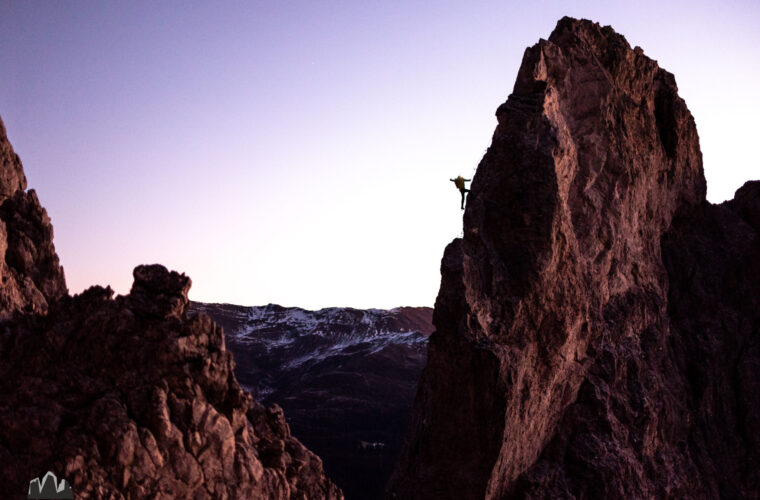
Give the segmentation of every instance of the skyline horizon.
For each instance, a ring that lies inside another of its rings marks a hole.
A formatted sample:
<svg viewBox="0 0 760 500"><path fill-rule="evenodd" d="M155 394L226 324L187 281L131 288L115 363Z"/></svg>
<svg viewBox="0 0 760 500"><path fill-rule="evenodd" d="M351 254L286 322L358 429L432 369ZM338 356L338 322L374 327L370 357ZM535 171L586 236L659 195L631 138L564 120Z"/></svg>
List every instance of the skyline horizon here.
<svg viewBox="0 0 760 500"><path fill-rule="evenodd" d="M593 2L569 7L553 0L540 11L516 4L486 3L482 10L445 4L429 9L420 3L359 6L266 3L217 9L191 2L184 11L171 4L101 5L96 2L68 5L10 2L0 3L0 42L11 49L0 54L0 63L11 75L0 83L0 109L11 143L23 162L30 189L35 189L56 230L55 243L72 295L96 284L112 287L117 295L128 293L136 265L158 263L192 278L191 301L252 307L271 304L315 310L333 307L384 310L400 307L434 307L440 281L439 266L445 245L462 233L459 194L448 179L460 174L471 179L496 126L495 110L510 94L525 49L546 38L563 15L588 19L615 30L676 77L682 95L698 126L710 202L723 202L758 171L752 152L752 117L760 111L759 97L725 98L725 82L760 83L760 59L750 49L760 38L752 27L760 17L760 6L736 1L719 10L708 2L647 3L649 8L624 8Z"/></svg>

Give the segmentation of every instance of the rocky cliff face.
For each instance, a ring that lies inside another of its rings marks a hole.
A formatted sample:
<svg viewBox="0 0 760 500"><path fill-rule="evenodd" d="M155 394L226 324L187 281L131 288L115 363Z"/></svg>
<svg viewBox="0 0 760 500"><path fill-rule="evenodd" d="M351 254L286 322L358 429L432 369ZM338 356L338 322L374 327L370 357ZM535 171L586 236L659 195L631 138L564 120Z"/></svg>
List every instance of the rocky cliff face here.
<svg viewBox="0 0 760 500"><path fill-rule="evenodd" d="M7 319L16 312L46 313L50 302L67 295L64 275L52 242L53 230L49 218L33 190L25 192L27 185L21 162L8 141L4 124L0 122L0 320Z"/></svg>
<svg viewBox="0 0 760 500"><path fill-rule="evenodd" d="M698 138L693 118L678 93L674 77L608 27L564 17L549 38L526 50L512 95L497 111L498 127L474 178L464 218L464 237L446 247L427 363L418 389L413 427L388 489L390 498L734 498L759 496L760 369L760 183L747 183L731 202L716 206L707 203Z"/></svg>
<svg viewBox="0 0 760 500"><path fill-rule="evenodd" d="M381 498L398 456L409 421L418 379L426 360L427 338L432 332L432 309L403 307L390 310L360 310L349 308L330 308L314 311L271 304L259 307L193 303L192 308L206 313L216 322L224 327L226 343L236 360L235 373L240 383L264 404L278 404L283 408L292 430L306 445L323 459L326 471L350 499L376 500Z"/></svg>
<svg viewBox="0 0 760 500"><path fill-rule="evenodd" d="M30 481L50 471L69 482L77 498L241 498L278 498L282 499L343 498L341 491L324 475L321 460L292 436L279 406L265 408L240 388L234 376L232 355L226 348L222 331L205 314L187 314L190 278L157 265L136 267L131 294L114 298L109 288L94 287L75 297L68 296L63 275L52 242L52 226L33 191L24 192L25 182L20 163L1 128L2 171L0 175L0 277L0 490L5 498L25 498Z"/></svg>

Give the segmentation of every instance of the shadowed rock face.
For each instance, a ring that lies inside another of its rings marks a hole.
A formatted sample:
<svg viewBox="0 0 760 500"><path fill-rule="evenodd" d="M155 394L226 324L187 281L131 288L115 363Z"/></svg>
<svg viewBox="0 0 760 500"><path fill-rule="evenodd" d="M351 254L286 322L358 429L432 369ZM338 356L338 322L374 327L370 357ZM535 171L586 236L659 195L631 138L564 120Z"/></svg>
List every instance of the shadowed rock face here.
<svg viewBox="0 0 760 500"><path fill-rule="evenodd" d="M732 498L760 496L758 437L760 433L760 183L747 183L732 201L714 207L705 201L705 184L696 126L683 100L678 97L674 77L608 27L564 17L549 38L526 50L512 95L497 111L498 127L473 180L464 219L464 237L446 247L427 360L415 403L414 422L388 490L390 498Z"/></svg>
<svg viewBox="0 0 760 500"><path fill-rule="evenodd" d="M53 245L53 229L48 216L33 190L26 192L26 181L20 160L13 150L7 138L4 125L0 119L0 320L7 319L16 312L45 313L50 302L67 295L64 274Z"/></svg>
<svg viewBox="0 0 760 500"><path fill-rule="evenodd" d="M17 192L26 190L27 186L27 182L20 159L13 149L8 139L4 123L0 119L0 198L4 200L12 196Z"/></svg>
<svg viewBox="0 0 760 500"><path fill-rule="evenodd" d="M113 290L96 286L75 297L68 296L63 275L52 244L52 226L33 192L26 192L20 163L1 131L0 147L3 163L0 184L0 277L0 488L5 498L26 498L29 481L50 471L71 484L76 498L219 498L342 499L342 493L324 474L321 460L291 435L281 409L276 405L266 408L241 389L233 374L232 355L226 348L222 331L205 314L187 315L190 278L157 265L136 267L131 294L112 298Z"/></svg>

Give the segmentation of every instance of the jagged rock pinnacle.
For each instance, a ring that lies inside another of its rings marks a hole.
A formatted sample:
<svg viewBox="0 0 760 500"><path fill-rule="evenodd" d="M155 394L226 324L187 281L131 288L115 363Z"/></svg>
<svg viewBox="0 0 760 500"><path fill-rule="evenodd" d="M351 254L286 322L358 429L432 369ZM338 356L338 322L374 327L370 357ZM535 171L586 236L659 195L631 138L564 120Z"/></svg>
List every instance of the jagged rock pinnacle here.
<svg viewBox="0 0 760 500"><path fill-rule="evenodd" d="M152 265L142 265L135 268L133 273L134 281L130 294L131 303L134 310L145 314L164 318L170 316L180 317L185 314L189 301L187 295L192 283L189 277L174 271L170 272L163 266L159 264Z"/></svg>
<svg viewBox="0 0 760 500"><path fill-rule="evenodd" d="M708 205L696 125L670 74L611 29L589 21L563 18L549 38L527 49L512 94L496 111L498 126L474 177L464 218L464 238L450 243L445 252L427 364L418 390L413 421L406 446L389 486L389 498L680 498L753 497L760 494L757 438L760 433L758 373L757 325L760 320L760 244L757 230L758 191L751 184L740 190L734 201L720 206Z"/></svg>

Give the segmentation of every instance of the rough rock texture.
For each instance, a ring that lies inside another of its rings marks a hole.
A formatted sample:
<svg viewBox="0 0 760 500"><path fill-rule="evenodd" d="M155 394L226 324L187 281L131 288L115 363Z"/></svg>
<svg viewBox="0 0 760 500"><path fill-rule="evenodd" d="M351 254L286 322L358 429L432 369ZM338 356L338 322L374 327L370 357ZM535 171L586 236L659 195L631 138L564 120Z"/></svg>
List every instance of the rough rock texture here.
<svg viewBox="0 0 760 500"><path fill-rule="evenodd" d="M19 156L14 151L8 139L4 124L0 118L0 201L7 199L17 192L26 190L27 182Z"/></svg>
<svg viewBox="0 0 760 500"><path fill-rule="evenodd" d="M55 301L67 294L63 269L60 265L53 244L53 229L48 216L33 190L26 192L26 180L19 157L15 153L7 138L4 124L0 121L0 321L9 318L16 312L45 313L50 303Z"/></svg>
<svg viewBox="0 0 760 500"><path fill-rule="evenodd" d="M136 267L131 295L112 299L112 290L96 286L75 297L61 299L46 316L25 316L18 323L4 326L0 346L0 482L6 491L24 491L24 483L49 469L68 480L79 498L342 498L340 491L324 476L321 460L291 436L280 407L265 408L242 391L234 377L232 355L226 349L222 330L205 315L185 316L190 279L158 265Z"/></svg>
<svg viewBox="0 0 760 500"><path fill-rule="evenodd" d="M52 243L52 225L33 191L26 192L22 167L0 126L2 165L0 176L0 362L0 489L3 498L26 498L29 481L50 471L71 484L76 498L141 499L210 498L343 499L341 491L324 474L321 460L292 436L279 406L266 408L241 389L234 376L232 355L226 348L222 331L206 314L187 315L190 278L157 265L136 267L131 294L112 298L113 290L96 286L75 297L68 296L64 276Z"/></svg>
<svg viewBox="0 0 760 500"><path fill-rule="evenodd" d="M427 364L419 386L412 429L388 490L390 498L758 498L760 485L760 183L747 183L732 201L714 207L707 202L696 126L683 100L678 97L674 77L608 27L564 17L549 38L526 50L512 95L497 111L498 127L473 180L464 219L464 238L448 245L442 261L442 282L433 318L436 329L430 339Z"/></svg>
<svg viewBox="0 0 760 500"><path fill-rule="evenodd" d="M244 307L225 304L192 303L190 308L207 314L224 329L228 349L234 354L236 379L263 404L279 404L283 409L292 430L306 446L322 458L326 472L350 499L375 500L383 497L385 488L399 454L410 418L418 379L425 364L428 337L432 332L432 308L401 307L390 310L341 308L329 308L313 311L271 304L257 307Z"/></svg>

